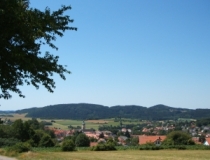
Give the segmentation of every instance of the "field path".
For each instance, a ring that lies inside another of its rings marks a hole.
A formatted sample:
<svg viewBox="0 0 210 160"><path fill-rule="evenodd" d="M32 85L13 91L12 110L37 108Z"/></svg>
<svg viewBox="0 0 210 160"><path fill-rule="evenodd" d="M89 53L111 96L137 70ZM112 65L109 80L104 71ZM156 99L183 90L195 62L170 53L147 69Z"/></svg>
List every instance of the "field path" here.
<svg viewBox="0 0 210 160"><path fill-rule="evenodd" d="M16 160L18 159L8 157L2 156L0 156L0 160Z"/></svg>

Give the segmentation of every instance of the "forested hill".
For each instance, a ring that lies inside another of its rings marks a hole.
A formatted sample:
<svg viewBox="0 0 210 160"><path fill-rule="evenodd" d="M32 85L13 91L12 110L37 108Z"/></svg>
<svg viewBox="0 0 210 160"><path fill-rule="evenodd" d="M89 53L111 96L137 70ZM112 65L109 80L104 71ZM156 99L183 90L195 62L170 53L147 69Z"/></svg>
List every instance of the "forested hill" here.
<svg viewBox="0 0 210 160"><path fill-rule="evenodd" d="M193 110L191 109L175 108L163 105L158 105L147 108L147 107L131 105L123 106L113 106L111 107L93 104L88 104L83 103L79 104L64 104L52 105L40 108L32 108L20 110L16 111L16 113L27 113L27 117L41 118L54 119L81 119L79 120L86 119L99 119L119 117L126 118L133 118L149 120L164 120L168 119L187 118L191 118L195 119L204 118L210 117L210 109L197 109Z"/></svg>

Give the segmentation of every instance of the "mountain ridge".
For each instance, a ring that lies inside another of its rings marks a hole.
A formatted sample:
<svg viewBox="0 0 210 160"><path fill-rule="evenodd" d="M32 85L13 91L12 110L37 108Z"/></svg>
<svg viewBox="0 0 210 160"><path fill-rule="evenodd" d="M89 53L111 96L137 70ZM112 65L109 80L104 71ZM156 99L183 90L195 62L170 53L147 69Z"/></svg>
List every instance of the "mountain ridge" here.
<svg viewBox="0 0 210 160"><path fill-rule="evenodd" d="M130 118L150 120L162 120L182 118L191 118L196 119L210 117L210 109L197 109L177 108L168 106L161 104L156 105L149 107L140 106L136 105L118 105L110 107L96 104L82 103L73 103L71 104L64 104L48 105L50 106L28 108L28 109L17 110L16 113L27 113L27 117L39 118L54 119L101 119L119 117L126 118Z"/></svg>

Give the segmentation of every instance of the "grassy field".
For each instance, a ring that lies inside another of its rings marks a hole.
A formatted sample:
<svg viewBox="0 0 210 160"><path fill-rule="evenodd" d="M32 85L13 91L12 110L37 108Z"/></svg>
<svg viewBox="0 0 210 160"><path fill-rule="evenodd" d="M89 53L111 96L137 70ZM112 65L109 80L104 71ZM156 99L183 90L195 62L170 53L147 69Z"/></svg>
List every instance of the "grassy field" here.
<svg viewBox="0 0 210 160"><path fill-rule="evenodd" d="M27 120L32 118L25 117L26 114L9 114L8 118L6 114L5 115L1 117L1 115L0 118L4 119L2 120L7 119L11 119L9 120L14 121L18 119ZM12 117L11 118L11 116L12 116Z"/></svg>
<svg viewBox="0 0 210 160"><path fill-rule="evenodd" d="M92 128L97 130L100 124L101 125L112 125L114 126L119 125L119 122L115 122L111 119L107 120L89 120L85 121L86 127L87 128ZM59 128L63 129L67 129L69 125L74 126L72 127L82 126L82 120L55 120L55 123L53 123L53 126Z"/></svg>
<svg viewBox="0 0 210 160"><path fill-rule="evenodd" d="M22 154L18 157L16 157L20 160L153 160L151 159L160 160L209 160L209 151L203 150L186 150L182 151L178 150L171 150L151 151L130 150L125 150L127 151L103 151L99 152L93 151L85 151L65 152L30 152Z"/></svg>
<svg viewBox="0 0 210 160"><path fill-rule="evenodd" d="M116 126L120 125L120 122L116 122L115 123L114 118L111 118L109 119L92 120L87 120L85 121L86 125L86 128L93 128L97 130L100 124L101 125L109 125ZM56 120L55 119L56 123L52 124L56 126L57 125L61 125L61 129L65 129L68 128L69 125L76 127L77 126L81 126L82 124L82 120ZM135 124L142 123L136 120L126 119L122 119L123 124Z"/></svg>
<svg viewBox="0 0 210 160"><path fill-rule="evenodd" d="M85 122L86 124L86 128L92 128L97 130L100 124L101 125L109 125L116 126L120 125L120 123L119 121L117 122L114 121L114 118L110 118L110 119L90 120L86 120ZM69 125L74 126L72 127L82 126L82 120L78 120L62 119L52 119L56 122L51 126L54 127L62 129L67 130ZM31 119L30 117L25 117L26 114L12 114L12 118L11 116L5 116L5 115L1 117L0 115L0 118L2 118L2 120L7 119L5 118L12 120L10 121L14 121L18 119L22 119L24 121ZM137 120L126 119L122 119L123 124L135 124L142 123ZM36 120L41 121L46 121L51 122L51 119L39 119L39 118Z"/></svg>

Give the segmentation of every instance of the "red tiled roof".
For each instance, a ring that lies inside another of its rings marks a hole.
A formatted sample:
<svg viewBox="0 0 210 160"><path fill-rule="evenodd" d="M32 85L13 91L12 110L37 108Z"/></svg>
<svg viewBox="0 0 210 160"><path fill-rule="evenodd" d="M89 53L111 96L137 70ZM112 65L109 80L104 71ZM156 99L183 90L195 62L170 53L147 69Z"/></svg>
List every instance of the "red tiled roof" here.
<svg viewBox="0 0 210 160"><path fill-rule="evenodd" d="M91 137L98 139L98 136L97 135L92 133L93 134L87 133L85 133L86 136Z"/></svg>
<svg viewBox="0 0 210 160"><path fill-rule="evenodd" d="M160 139L160 141L161 141L165 140L166 136L149 136L141 135L143 136L139 136L139 144L142 145L140 144L145 144L150 142L154 143L156 140Z"/></svg>

